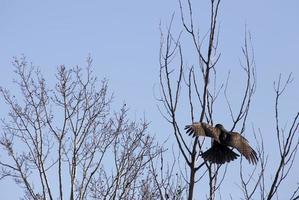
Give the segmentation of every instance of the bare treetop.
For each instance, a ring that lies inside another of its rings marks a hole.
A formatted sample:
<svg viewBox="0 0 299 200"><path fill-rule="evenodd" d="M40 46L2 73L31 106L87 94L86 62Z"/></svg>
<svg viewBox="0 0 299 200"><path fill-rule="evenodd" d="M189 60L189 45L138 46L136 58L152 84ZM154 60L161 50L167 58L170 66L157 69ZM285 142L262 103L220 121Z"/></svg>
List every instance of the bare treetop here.
<svg viewBox="0 0 299 200"><path fill-rule="evenodd" d="M38 68L29 65L24 57L13 61L17 78L15 82L21 91L21 98L16 99L8 89L1 88L0 93L10 110L7 117L2 122L3 129L0 140L0 145L6 155L6 159L0 158L0 179L11 177L24 191L24 199L81 199L132 199L144 196L155 197L161 194L157 191L151 191L143 182L152 182L151 187L160 181L155 176L157 168L154 164L163 151L152 136L147 132L148 124L147 120L131 121L127 118L128 108L124 104L119 110L111 108L113 98L108 91L108 84L106 80L98 81L92 70L92 58L87 58L87 68L74 67L69 69L63 65L57 68L55 89L49 88L46 80Z"/></svg>

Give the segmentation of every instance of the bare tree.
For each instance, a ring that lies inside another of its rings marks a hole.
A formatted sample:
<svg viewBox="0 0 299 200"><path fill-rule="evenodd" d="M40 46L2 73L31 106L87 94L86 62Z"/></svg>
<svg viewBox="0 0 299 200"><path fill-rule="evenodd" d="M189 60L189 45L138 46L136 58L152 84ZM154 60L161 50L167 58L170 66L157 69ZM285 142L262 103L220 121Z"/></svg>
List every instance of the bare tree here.
<svg viewBox="0 0 299 200"><path fill-rule="evenodd" d="M125 104L117 113L111 109L113 96L109 94L107 80L98 81L92 70L92 59L88 57L86 70L76 67L69 69L62 65L58 68L56 76L57 81L53 90L50 88L39 69L27 63L26 59L22 57L13 61L17 77L15 83L22 93L13 95L8 89L1 88L0 93L9 109L8 116L2 120L2 132L0 143L2 149L0 161L0 179L11 178L24 190L24 199L87 199L91 198L100 199L147 199L147 197L160 197L159 193L153 190L156 178L157 165L153 165L162 157L163 150L151 135L147 132L148 124L147 120L130 121L127 115L128 109Z"/></svg>
<svg viewBox="0 0 299 200"><path fill-rule="evenodd" d="M264 147L263 137L261 132L259 129L259 134L256 134L256 141L257 141L260 160L260 165L258 169L253 171L246 179L241 164L240 169L241 187L245 199L253 199L253 197L270 200L271 199L281 199L280 195L278 192L283 184L287 184L287 180L291 178L289 174L295 171L296 161L299 142L298 129L299 131L299 112L295 111L293 118L288 126L281 127L280 110L280 105L279 101L287 88L293 80L291 75L291 73L283 84L280 75L277 82L274 82L275 100L275 104L274 108L275 112L275 125L276 135L274 132L273 136L277 139L271 145L272 152L267 152ZM285 196L282 198L292 200L299 199L299 186L297 181L297 185L288 185L289 190L283 194L289 193L288 198ZM278 159L278 163L273 163L269 166L268 156L277 152L273 150L278 150ZM257 135L260 137L257 139Z"/></svg>
<svg viewBox="0 0 299 200"><path fill-rule="evenodd" d="M194 199L194 187L204 177L208 177L209 187L209 191L207 195L207 199L215 199L217 190L219 189L226 174L226 166L222 166L208 163L201 159L200 156L205 146L211 145L204 139L196 138L190 141L185 135L182 129L185 125L178 115L181 114L181 110L189 109L190 122L203 121L213 125L215 116L217 116L217 109L214 105L220 101L222 105L227 105L231 119L231 131L235 130L238 126L241 134L244 133L246 127L252 99L256 89L256 71L254 53L251 43L251 34L245 29L244 39L244 43L242 48L243 58L240 62L240 71L245 74L244 80L244 89L239 91L240 99L230 99L230 72L224 82L217 82L217 73L219 70L218 62L221 56L218 52L218 37L219 27L217 24L219 16L220 0L210 0L210 7L209 25L206 35L204 28L195 23L192 3L190 0L182 1L179 0L180 16L181 20L182 30L177 34L173 31L174 15L165 32L161 27L160 64L160 84L161 98L158 99L161 103L159 107L161 113L165 119L172 127L174 136L177 142L179 151L184 159L184 163L188 169L184 178L188 186L187 199ZM282 182L286 179L293 165L298 147L298 139L295 134L298 130L298 114L296 114L289 130L281 129L279 125L278 115L278 101L286 86L290 81L290 77L285 86L282 86L280 79L275 86L276 98L275 110L276 112L276 135L281 159L269 188L265 183L267 178L266 173L267 155L265 152L262 134L255 134L259 153L259 166L253 168L250 173L243 171L242 158L240 164L240 188L242 189L245 199L250 199L259 192L261 199L272 199L275 195ZM186 46L190 49L194 48L195 64L186 64L187 56L184 54ZM291 199L298 199L298 185L294 190ZM189 47L186 43L190 44L190 41L193 46ZM269 173L274 172L270 168ZM206 193L201 190L200 193Z"/></svg>
<svg viewBox="0 0 299 200"><path fill-rule="evenodd" d="M256 89L256 71L254 53L252 46L250 33L245 29L244 42L242 49L243 58L240 62L240 71L245 74L243 81L244 89L237 91L240 95L240 99L231 99L230 76L229 71L225 81L219 83L217 73L221 70L218 62L222 54L218 52L219 14L221 0L210 0L210 7L209 26L206 32L203 26L195 22L193 8L191 0L179 0L180 18L182 30L177 32L173 30L175 18L174 14L165 32L161 26L160 59L160 88L159 109L162 115L172 128L174 137L177 143L178 149L184 159L177 164L185 166L186 170L182 177L187 185L186 197L190 200L195 199L195 185L209 185L209 191L204 191L204 187L199 187L196 193L206 194L207 199L215 199L226 175L227 165L218 165L205 162L200 156L206 146L210 146L209 142L203 138L196 137L190 140L181 129L186 125L181 116L188 117L183 114L189 108L189 122L206 122L212 125L218 115L216 103L220 102L222 106L226 104L228 109L232 124L230 132L238 128L241 134L245 132L252 100ZM259 164L253 168L244 170L243 159L240 159L240 186L244 199L271 199L279 197L278 191L281 187L290 177L296 162L299 139L298 135L299 117L298 110L295 114L289 126L281 127L281 122L279 108L279 101L287 86L292 82L291 74L283 85L280 77L274 85L275 93L275 125L277 145L272 147L278 149L279 155L279 161L276 168L267 166L269 153L265 150L263 137L260 128L257 132L253 127L253 131L258 150ZM298 199L299 187L297 182L291 191L289 199ZM190 54L190 49L194 50L195 60L194 64L189 64L191 59L186 54Z"/></svg>
<svg viewBox="0 0 299 200"><path fill-rule="evenodd" d="M144 119L137 121L129 121L127 105L123 105L117 112L112 107L113 96L108 93L108 84L106 80L98 81L92 70L92 59L88 57L86 71L79 67L68 69L64 66L58 67L55 87L50 87L38 68L28 64L25 58L15 59L13 63L18 77L15 83L21 92L14 95L7 89L1 88L0 93L9 109L8 116L2 120L0 171L0 180L11 177L24 191L24 199L128 199L196 199L198 193L210 200L216 199L227 173L228 164L222 165L212 164L203 160L200 155L213 141L197 137L193 138L186 136L183 129L186 124L199 121L213 125L219 114L217 104L226 105L231 122L230 131L238 129L242 135L245 131L252 100L256 89L256 75L254 53L249 32L245 30L243 46L241 50L243 58L238 69L244 74L243 90L238 91L240 98L231 100L230 73L219 82L220 61L221 55L218 51L219 16L221 0L210 0L210 13L207 31L195 21L191 0L179 0L181 30L177 34L173 29L175 21L174 14L165 32L161 25L160 62L160 85L159 110L171 127L178 149L174 148L172 160L164 154L165 150L148 131L148 122ZM275 123L277 147L280 156L276 168L268 167L268 154L265 149L262 133L253 128L258 150L259 164L249 171L244 169L243 158L240 159L239 184L244 199L271 199L279 197L278 191L289 177L295 164L299 142L298 134L299 112L295 114L289 126L281 127L279 100L292 80L291 75L283 85L280 77L274 87L276 96L275 101ZM290 194L290 199L299 199L299 186L297 184ZM186 48L194 49L194 64L187 59ZM185 122L180 116L187 111ZM207 190L203 185L208 185Z"/></svg>
<svg viewBox="0 0 299 200"><path fill-rule="evenodd" d="M296 157L298 149L299 141L298 131L299 123L299 112L296 113L289 127L290 128L281 128L279 117L279 101L280 97L283 93L288 85L292 81L291 74L290 74L287 80L283 86L281 83L281 76L279 76L278 82L274 84L274 88L276 96L275 101L275 110L276 132L276 136L280 155L280 159L279 163L277 167L274 171L275 175L270 187L269 191L265 199L269 200L270 199L274 198L274 195L277 195L278 189L283 182L288 178L289 173L293 167ZM290 195L290 199L299 199L299 187L298 182L292 194Z"/></svg>

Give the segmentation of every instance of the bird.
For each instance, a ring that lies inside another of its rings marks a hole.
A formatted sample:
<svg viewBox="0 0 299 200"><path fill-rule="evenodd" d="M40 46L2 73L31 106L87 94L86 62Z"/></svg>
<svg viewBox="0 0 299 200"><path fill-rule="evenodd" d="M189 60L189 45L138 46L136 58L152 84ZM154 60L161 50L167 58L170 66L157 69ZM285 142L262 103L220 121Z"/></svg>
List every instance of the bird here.
<svg viewBox="0 0 299 200"><path fill-rule="evenodd" d="M186 133L193 137L200 136L209 137L213 139L213 143L211 148L201 154L201 156L205 161L209 161L210 163L223 164L237 159L240 155L236 153L229 147L233 147L233 149L237 149L249 162L251 164L256 165L258 161L258 157L256 152L249 144L248 140L239 133L235 132L227 131L222 124L216 124L215 127L204 122L196 122L185 126Z"/></svg>

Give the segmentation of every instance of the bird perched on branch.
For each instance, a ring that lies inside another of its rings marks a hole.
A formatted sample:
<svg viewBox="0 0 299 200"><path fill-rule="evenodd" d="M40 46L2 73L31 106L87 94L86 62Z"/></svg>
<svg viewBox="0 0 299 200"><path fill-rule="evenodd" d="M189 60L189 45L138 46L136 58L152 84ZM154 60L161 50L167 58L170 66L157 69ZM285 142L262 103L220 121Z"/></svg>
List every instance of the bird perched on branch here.
<svg viewBox="0 0 299 200"><path fill-rule="evenodd" d="M247 139L237 132L232 132L228 131L220 124L218 124L214 127L206 123L202 122L203 123L198 122L192 124L185 127L187 134L195 136L200 136L211 137L214 141L211 148L206 151L201 155L203 159L212 163L221 164L235 160L239 155L232 150L229 146L234 148L238 150L251 164L256 164L258 160L257 154L248 143Z"/></svg>

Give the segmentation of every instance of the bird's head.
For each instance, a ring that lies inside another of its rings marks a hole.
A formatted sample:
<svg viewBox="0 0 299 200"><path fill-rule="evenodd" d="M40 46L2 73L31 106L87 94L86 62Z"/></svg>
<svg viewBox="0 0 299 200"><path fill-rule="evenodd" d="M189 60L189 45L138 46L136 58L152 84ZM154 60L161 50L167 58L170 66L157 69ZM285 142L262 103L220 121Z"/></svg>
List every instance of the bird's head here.
<svg viewBox="0 0 299 200"><path fill-rule="evenodd" d="M216 123L215 128L218 128L221 132L219 136L219 138L221 142L225 142L225 141L229 140L230 136L229 131L226 130L222 124L217 124Z"/></svg>
<svg viewBox="0 0 299 200"><path fill-rule="evenodd" d="M229 133L229 131L225 129L223 125L221 124L216 124L215 128L219 128L217 129L221 130L221 132Z"/></svg>
<svg viewBox="0 0 299 200"><path fill-rule="evenodd" d="M223 125L221 124L216 124L215 127L221 130L225 130Z"/></svg>

